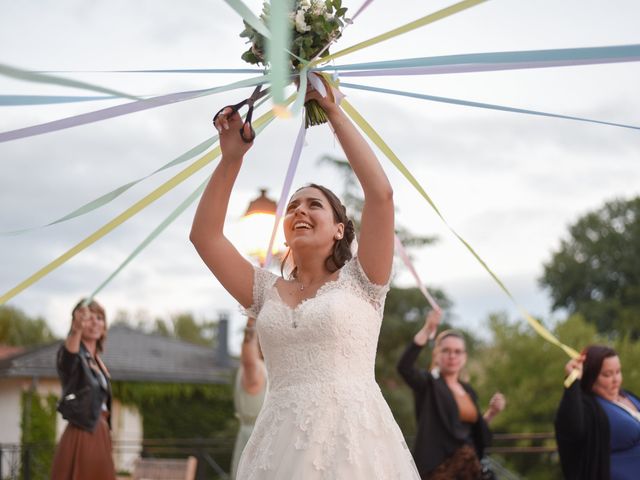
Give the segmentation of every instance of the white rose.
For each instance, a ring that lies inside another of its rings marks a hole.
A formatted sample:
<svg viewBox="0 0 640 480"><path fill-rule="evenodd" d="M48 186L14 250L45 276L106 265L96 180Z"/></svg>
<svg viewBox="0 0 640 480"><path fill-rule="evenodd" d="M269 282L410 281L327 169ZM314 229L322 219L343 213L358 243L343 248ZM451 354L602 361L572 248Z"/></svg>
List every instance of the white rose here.
<svg viewBox="0 0 640 480"><path fill-rule="evenodd" d="M311 6L311 1L309 0L300 0L299 5L300 6L304 8L305 7L307 8Z"/></svg>
<svg viewBox="0 0 640 480"><path fill-rule="evenodd" d="M322 15L326 13L326 4L322 1L317 1L312 3L311 9L313 14L316 15Z"/></svg>
<svg viewBox="0 0 640 480"><path fill-rule="evenodd" d="M296 29L299 33L303 33L307 31L310 31L311 27L306 24L305 19L305 13L303 10L299 10L296 14L295 19L295 23Z"/></svg>

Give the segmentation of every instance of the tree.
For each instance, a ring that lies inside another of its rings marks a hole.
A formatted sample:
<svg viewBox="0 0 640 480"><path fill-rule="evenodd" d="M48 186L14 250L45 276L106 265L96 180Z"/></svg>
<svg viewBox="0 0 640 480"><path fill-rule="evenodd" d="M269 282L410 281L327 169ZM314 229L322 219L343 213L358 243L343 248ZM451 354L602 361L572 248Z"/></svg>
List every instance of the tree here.
<svg viewBox="0 0 640 480"><path fill-rule="evenodd" d="M629 200L615 200L607 203L600 209L585 215L569 228L569 238L562 241L559 249L544 267L544 273L539 282L550 290L554 309L566 308L570 314L579 313L589 322L594 324L598 331L620 337L629 332L634 339L640 337L640 196Z"/></svg>
<svg viewBox="0 0 640 480"><path fill-rule="evenodd" d="M341 194L341 199L343 203L350 211L350 217L356 226L356 230L359 230L361 213L364 205L364 201L361 187L350 165L346 160L326 155L317 160L319 164L327 164L338 170L342 174L343 182L343 191ZM415 235L402 226L396 224L396 233L402 242L407 247L421 247L435 242L437 237L421 236Z"/></svg>
<svg viewBox="0 0 640 480"><path fill-rule="evenodd" d="M7 306L0 306L0 343L13 346L32 346L52 341L56 339L43 318L31 318L18 308Z"/></svg>

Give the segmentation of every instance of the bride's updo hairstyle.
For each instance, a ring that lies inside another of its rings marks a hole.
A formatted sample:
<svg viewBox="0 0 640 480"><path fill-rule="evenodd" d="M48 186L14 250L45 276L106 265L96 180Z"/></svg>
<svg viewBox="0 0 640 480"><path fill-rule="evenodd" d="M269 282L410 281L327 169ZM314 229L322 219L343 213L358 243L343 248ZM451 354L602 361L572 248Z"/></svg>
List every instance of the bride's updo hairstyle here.
<svg viewBox="0 0 640 480"><path fill-rule="evenodd" d="M334 272L340 269L353 255L351 249L351 245L355 237L355 230L353 222L347 217L346 208L335 194L327 188L313 183L311 183L297 190L298 191L304 188L314 188L319 190L323 193L332 209L334 220L337 223L342 223L344 226L344 232L342 238L334 241L332 252L325 260L325 265L330 272ZM290 253L289 249L283 259L281 265L281 273L284 277L284 268ZM291 274L291 278L296 278L297 268L294 264Z"/></svg>

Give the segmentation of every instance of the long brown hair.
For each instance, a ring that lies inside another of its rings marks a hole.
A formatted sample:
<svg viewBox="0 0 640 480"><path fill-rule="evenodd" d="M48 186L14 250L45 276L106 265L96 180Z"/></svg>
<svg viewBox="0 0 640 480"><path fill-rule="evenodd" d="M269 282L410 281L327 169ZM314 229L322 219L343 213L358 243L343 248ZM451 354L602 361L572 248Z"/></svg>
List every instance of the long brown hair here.
<svg viewBox="0 0 640 480"><path fill-rule="evenodd" d="M355 237L355 230L353 222L349 219L346 212L346 208L335 194L330 189L317 184L311 183L296 190L296 193L304 188L314 188L320 190L326 198L332 210L335 223L342 223L344 226L344 232L342 238L335 240L331 254L325 260L325 265L328 271L333 273L341 268L346 262L352 258L351 245ZM284 277L284 268L290 254L290 250L288 250L281 263L281 273ZM291 275L294 279L296 277L297 267L294 265Z"/></svg>
<svg viewBox="0 0 640 480"><path fill-rule="evenodd" d="M582 389L585 393L592 393L592 388L600 373L604 360L608 358L617 356L617 352L612 348L602 345L590 345L581 352L585 355L585 360L583 364L583 371L580 384Z"/></svg>
<svg viewBox="0 0 640 480"><path fill-rule="evenodd" d="M107 322L106 313L103 307L96 301L92 299L89 303L85 305L86 300L88 299L84 298L73 308L72 313L72 321L75 313L78 309L84 306L88 307L91 312L101 315L104 320L104 331L101 337L96 342L96 350L98 354L103 352L104 343L106 339L107 326Z"/></svg>

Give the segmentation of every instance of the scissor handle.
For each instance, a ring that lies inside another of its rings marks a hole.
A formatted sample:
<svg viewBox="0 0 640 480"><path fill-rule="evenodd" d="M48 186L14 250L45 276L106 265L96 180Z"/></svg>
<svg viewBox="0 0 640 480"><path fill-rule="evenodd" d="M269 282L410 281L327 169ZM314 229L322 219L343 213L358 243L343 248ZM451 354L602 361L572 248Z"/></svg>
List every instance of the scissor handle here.
<svg viewBox="0 0 640 480"><path fill-rule="evenodd" d="M254 140L256 135L251 123L253 111L253 102L248 100L243 100L243 101L238 103L238 104L226 106L219 110L213 118L213 122L214 126L219 116L228 108L232 109L231 110L230 114L236 113L241 108L245 105L249 103L249 109L244 123L242 127L239 131L242 139L245 143L250 143ZM250 132L248 136L245 136L245 125L249 124Z"/></svg>

